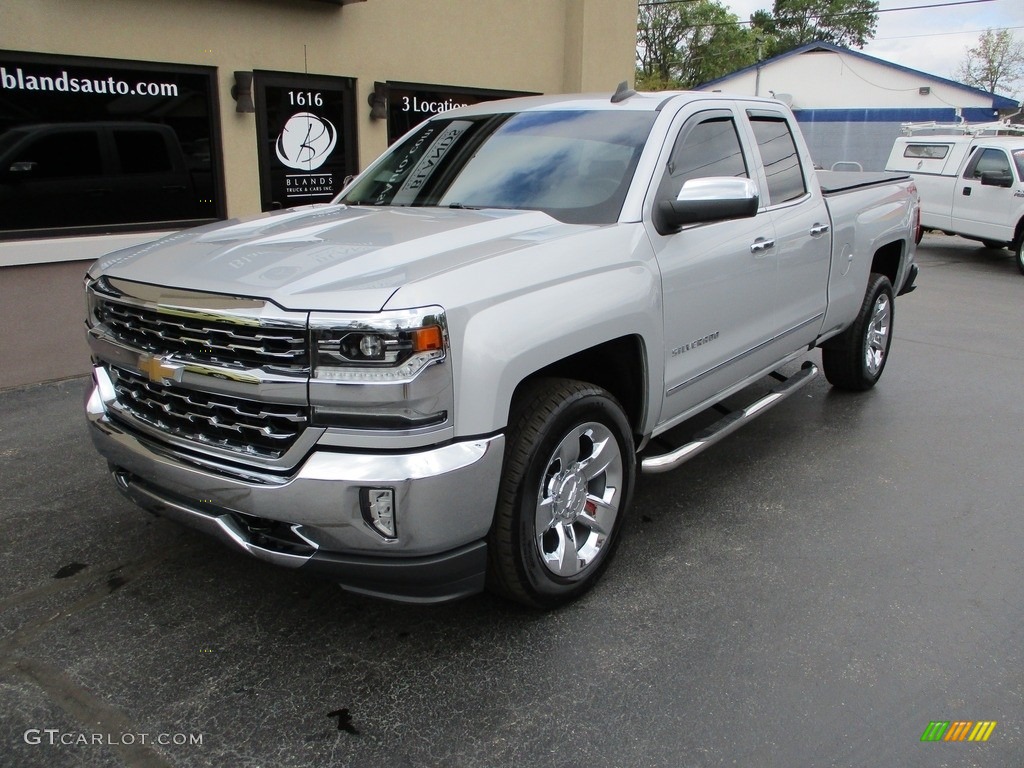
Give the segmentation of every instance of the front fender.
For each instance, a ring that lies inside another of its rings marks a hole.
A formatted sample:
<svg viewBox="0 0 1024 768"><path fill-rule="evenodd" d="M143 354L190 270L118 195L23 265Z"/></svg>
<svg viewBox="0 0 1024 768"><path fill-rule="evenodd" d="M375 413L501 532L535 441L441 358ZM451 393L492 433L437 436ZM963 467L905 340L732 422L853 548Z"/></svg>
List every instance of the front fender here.
<svg viewBox="0 0 1024 768"><path fill-rule="evenodd" d="M647 382L646 403L658 403L656 382L663 381L661 279L650 261L640 261L578 275L530 291L506 297L467 316L454 353L455 361L456 434L464 435L487 434L506 427L513 394L520 383L538 371L582 351L624 336L640 336L646 348L648 369L642 379ZM648 420L658 415L645 408Z"/></svg>

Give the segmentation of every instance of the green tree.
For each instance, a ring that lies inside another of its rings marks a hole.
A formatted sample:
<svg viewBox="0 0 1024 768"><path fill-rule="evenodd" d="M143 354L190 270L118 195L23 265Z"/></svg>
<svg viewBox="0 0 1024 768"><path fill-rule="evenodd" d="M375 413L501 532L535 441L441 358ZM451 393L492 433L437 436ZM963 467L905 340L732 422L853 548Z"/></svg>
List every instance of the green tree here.
<svg viewBox="0 0 1024 768"><path fill-rule="evenodd" d="M979 37L978 45L972 48L967 48L965 56L955 71L954 78L965 84L982 89L990 93L1007 94L1012 97L1016 95L1020 81L1024 78L1024 44L1016 40L1010 31L1006 29L995 31L988 29Z"/></svg>
<svg viewBox="0 0 1024 768"><path fill-rule="evenodd" d="M689 0L684 2L661 4L641 4L639 9L637 43L637 87L644 90L690 88L747 66L756 61L756 44L750 31L741 26L737 17L715 0Z"/></svg>
<svg viewBox="0 0 1024 768"><path fill-rule="evenodd" d="M760 10L751 15L751 23L754 29L762 31L765 41L763 56L774 56L808 43L821 41L831 43L838 46L862 48L875 34L879 4L877 0L774 0L772 11Z"/></svg>

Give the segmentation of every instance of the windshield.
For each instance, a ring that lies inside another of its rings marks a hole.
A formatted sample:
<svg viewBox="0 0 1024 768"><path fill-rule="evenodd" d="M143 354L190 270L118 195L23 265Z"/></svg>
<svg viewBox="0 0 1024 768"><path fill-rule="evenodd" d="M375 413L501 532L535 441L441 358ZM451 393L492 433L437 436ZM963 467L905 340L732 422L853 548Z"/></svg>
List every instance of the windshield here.
<svg viewBox="0 0 1024 768"><path fill-rule="evenodd" d="M394 146L339 202L351 205L434 206L461 208L499 208L543 211L560 220L573 223L602 224L616 221L639 157L656 115L649 112L607 111L549 111L429 120L399 145Z"/></svg>

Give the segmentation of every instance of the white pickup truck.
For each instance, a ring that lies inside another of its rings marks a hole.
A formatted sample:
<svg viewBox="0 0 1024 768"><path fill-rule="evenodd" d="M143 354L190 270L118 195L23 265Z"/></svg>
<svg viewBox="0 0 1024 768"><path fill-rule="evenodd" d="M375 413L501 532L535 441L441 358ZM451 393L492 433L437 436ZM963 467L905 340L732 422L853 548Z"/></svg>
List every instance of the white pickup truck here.
<svg viewBox="0 0 1024 768"><path fill-rule="evenodd" d="M966 135L929 135L901 137L896 140L886 165L888 171L910 173L917 183L921 201L923 227L980 241L990 249L1009 247L1013 250L1018 268L1024 275L1024 136L978 136Z"/></svg>
<svg viewBox="0 0 1024 768"><path fill-rule="evenodd" d="M87 272L88 338L96 366L86 408L92 436L122 492L153 513L196 527L259 559L328 576L349 590L408 601L442 601L489 589L531 606L550 607L572 599L594 584L619 540L638 472L662 472L679 465L808 381L818 370L812 362L785 378L807 353L821 346L825 376L837 387L863 391L877 382L891 350L894 297L914 287L918 199L908 177L833 173L820 183L792 114L780 102L697 93L636 94L622 88L613 96L542 97L494 102L452 111L422 123L352 182L334 202L200 228L102 258ZM696 415L768 381L770 388L691 439L663 445Z"/></svg>

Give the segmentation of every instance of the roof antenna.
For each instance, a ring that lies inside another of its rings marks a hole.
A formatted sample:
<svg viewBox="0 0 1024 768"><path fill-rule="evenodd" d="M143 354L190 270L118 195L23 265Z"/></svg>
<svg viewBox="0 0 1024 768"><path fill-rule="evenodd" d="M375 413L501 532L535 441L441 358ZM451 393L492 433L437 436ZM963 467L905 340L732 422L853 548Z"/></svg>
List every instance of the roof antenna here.
<svg viewBox="0 0 1024 768"><path fill-rule="evenodd" d="M611 98L611 103L616 104L622 102L635 95L638 95L636 91L630 88L627 81L622 81L618 86L615 92Z"/></svg>

